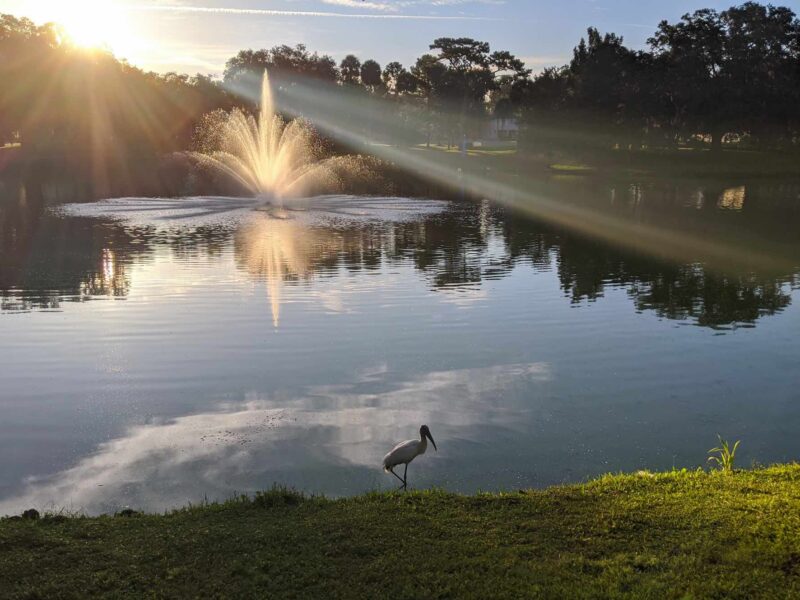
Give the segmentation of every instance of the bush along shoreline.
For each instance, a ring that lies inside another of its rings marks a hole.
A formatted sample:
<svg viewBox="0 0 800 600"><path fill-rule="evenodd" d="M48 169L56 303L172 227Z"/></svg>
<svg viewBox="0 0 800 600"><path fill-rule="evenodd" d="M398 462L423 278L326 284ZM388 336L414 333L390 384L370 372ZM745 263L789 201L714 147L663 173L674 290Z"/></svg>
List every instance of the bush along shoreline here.
<svg viewBox="0 0 800 600"><path fill-rule="evenodd" d="M117 596L190 597L537 597L797 597L800 593L800 464L788 464L748 470L681 471L608 475L583 483L509 493L462 495L440 491L374 493L339 499L312 497L281 488L223 502L191 507L159 515L125 511L115 516L77 517L32 514L0 520L0 596L13 598Z"/></svg>

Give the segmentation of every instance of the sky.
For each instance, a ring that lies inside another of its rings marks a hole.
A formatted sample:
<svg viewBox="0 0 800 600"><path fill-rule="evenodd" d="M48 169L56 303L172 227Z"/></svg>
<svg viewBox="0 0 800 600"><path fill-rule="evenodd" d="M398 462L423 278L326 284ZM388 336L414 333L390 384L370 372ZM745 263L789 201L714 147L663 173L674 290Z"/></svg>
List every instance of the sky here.
<svg viewBox="0 0 800 600"><path fill-rule="evenodd" d="M306 44L308 48L340 59L351 52L363 60L373 58L382 65L395 59L408 66L427 50L430 43L437 37L471 37L489 42L493 50L506 49L523 59L534 71L568 62L573 48L589 26L623 35L628 46L641 49L661 19L676 20L684 13L706 7L724 10L734 1L688 0L0 0L0 12L32 18L35 22L60 21L78 42L87 45L105 45L121 58L147 70L221 75L226 60L244 48L267 48L280 44ZM800 12L800 0L772 1Z"/></svg>

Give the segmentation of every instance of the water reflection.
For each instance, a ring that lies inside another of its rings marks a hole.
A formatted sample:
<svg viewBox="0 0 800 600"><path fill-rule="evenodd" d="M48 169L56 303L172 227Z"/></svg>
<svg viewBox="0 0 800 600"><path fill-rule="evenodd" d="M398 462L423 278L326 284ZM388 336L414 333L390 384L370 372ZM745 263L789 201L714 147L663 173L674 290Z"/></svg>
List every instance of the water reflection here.
<svg viewBox="0 0 800 600"><path fill-rule="evenodd" d="M278 327L283 286L287 283L305 280L311 277L315 266L326 262L343 251L341 238L331 229L309 227L300 222L301 214L278 214L254 216L240 228L234 237L234 247L238 265L249 273L252 277L266 281L274 328Z"/></svg>
<svg viewBox="0 0 800 600"><path fill-rule="evenodd" d="M125 297L129 288L126 266L141 256L136 250L135 233L105 223L73 218L54 218L44 212L43 205L22 192L15 201L0 203L0 311L25 311L35 309L58 309L63 301L83 301L96 297Z"/></svg>
<svg viewBox="0 0 800 600"><path fill-rule="evenodd" d="M717 206L721 209L739 211L743 209L746 192L746 186L739 186L734 188L730 188L723 191L719 198Z"/></svg>
<svg viewBox="0 0 800 600"><path fill-rule="evenodd" d="M487 296L482 283L505 277L526 262L537 272L555 271L565 295L574 303L601 299L608 287L626 287L637 311L654 311L658 316L718 328L754 324L759 318L779 312L791 303L791 290L799 285L800 243L796 234L800 220L796 188L789 185L679 189L640 185L610 186L604 194L579 184L558 189L571 200L604 212L624 214L634 230L637 222L653 223L712 243L715 249L731 247L730 264L719 264L719 257L696 251L688 263L631 252L565 229L530 220L482 201L442 204L397 200L386 201L339 197L281 215L253 212L249 200L214 199L115 201L62 216L47 214L43 202L22 194L0 206L0 310L58 309L64 301L126 297L131 283L126 273L130 265L152 260L157 249L165 247L180 260L199 255L220 256L232 245L238 267L266 284L274 325L278 327L284 286L306 284L314 274L379 270L410 261L435 289L460 303ZM719 198L709 212L707 198Z"/></svg>
<svg viewBox="0 0 800 600"><path fill-rule="evenodd" d="M236 239L236 255L250 274L267 279L276 326L282 283L307 281L313 272L331 272L340 265L349 270L388 267L394 262L409 260L428 278L432 287L464 305L488 296L480 284L508 276L518 266L528 262L537 273L555 270L565 295L574 303L602 298L607 287L625 287L637 311L654 311L659 317L688 321L717 329L753 324L761 317L778 313L791 303L791 291L798 286L800 279L794 271L752 270L750 263L719 271L704 264L701 257L687 265L621 251L615 246L591 240L566 230L549 227L492 207L485 202L478 205L453 205L444 211L413 222L381 224L354 222L332 226L323 222L312 225L300 218L283 221L262 218L244 227ZM786 241L790 248L775 263L782 264L794 260L799 247ZM740 247L748 242L742 236Z"/></svg>
<svg viewBox="0 0 800 600"><path fill-rule="evenodd" d="M378 467L387 447L423 422L443 423L436 429L442 445L473 438L494 425L520 430L521 417L531 409L525 398L513 395L519 387L545 384L551 380L550 366L542 362L425 373L406 381L390 381L385 364L361 371L351 384L310 387L302 396L266 398L251 392L243 402L220 407L213 411L132 427L124 437L101 444L98 450L63 472L48 477L30 478L20 495L0 501L0 514L12 514L30 506L68 508L94 513L111 512L127 505L157 510L183 505L189 500L230 497L234 493L263 489L276 480L312 491L343 494L357 479L362 489L386 484ZM432 465L419 469L422 476Z"/></svg>
<svg viewBox="0 0 800 600"><path fill-rule="evenodd" d="M794 460L800 411L793 369L800 357L794 336L800 307L792 304L800 284L800 188L793 184L718 185L594 182L574 179L553 185L553 197L626 223L633 236L641 222L702 241L679 254L641 253L530 218L488 202L352 197L317 198L284 213L255 211L253 201L227 198L127 199L53 208L36 192L15 190L0 203L0 454L12 457L0 472L0 512L52 501L100 512L125 504L160 507L283 483L332 494L359 492L385 484L377 462L392 442L412 435L426 420L449 451L419 465L419 482L461 490L538 485L578 479L608 470L698 465L717 432L747 440L743 461ZM741 326L756 329L715 335Z"/></svg>
<svg viewBox="0 0 800 600"><path fill-rule="evenodd" d="M397 227L407 224L412 227L418 227L445 210L447 206L441 202L400 199L366 199L351 197L325 197L309 203L303 210L287 209L265 210L247 217L236 232L233 242L237 265L255 279L265 281L274 325L278 327L284 286L301 284L309 281L314 275L334 276L342 270L352 273L363 270L378 272L384 265L384 257L402 261L406 248L396 249L394 240ZM341 297L335 290L326 290L325 306L335 312L342 312Z"/></svg>

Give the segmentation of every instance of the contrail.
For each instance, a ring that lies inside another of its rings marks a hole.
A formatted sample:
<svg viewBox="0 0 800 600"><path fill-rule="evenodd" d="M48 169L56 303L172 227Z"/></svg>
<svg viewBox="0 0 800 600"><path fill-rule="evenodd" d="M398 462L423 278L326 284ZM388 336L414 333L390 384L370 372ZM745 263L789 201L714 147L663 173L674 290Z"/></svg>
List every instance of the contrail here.
<svg viewBox="0 0 800 600"><path fill-rule="evenodd" d="M307 17L353 19L409 20L475 21L499 21L503 19L457 15L448 16L430 15L393 14L344 13L321 11L307 11L239 8L207 7L177 5L130 5L128 9L140 11L151 11L229 15L273 16L280 17Z"/></svg>

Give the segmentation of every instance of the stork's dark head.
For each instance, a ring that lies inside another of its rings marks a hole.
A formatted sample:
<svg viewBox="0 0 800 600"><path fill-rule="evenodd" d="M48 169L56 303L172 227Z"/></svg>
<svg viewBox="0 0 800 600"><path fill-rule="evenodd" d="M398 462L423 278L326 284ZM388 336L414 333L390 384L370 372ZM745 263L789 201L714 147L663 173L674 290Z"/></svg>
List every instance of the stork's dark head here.
<svg viewBox="0 0 800 600"><path fill-rule="evenodd" d="M420 429L420 434L423 439L426 437L431 441L435 450L438 451L436 444L427 425L422 425Z"/></svg>

